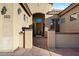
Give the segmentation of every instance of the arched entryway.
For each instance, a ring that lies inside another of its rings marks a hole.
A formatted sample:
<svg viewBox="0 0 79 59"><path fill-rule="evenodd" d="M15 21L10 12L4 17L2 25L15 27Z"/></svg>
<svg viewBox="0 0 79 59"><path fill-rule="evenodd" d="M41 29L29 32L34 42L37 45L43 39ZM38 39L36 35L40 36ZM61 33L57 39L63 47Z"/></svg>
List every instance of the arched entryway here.
<svg viewBox="0 0 79 59"><path fill-rule="evenodd" d="M44 28L45 22L44 24L45 19L45 15L41 13L37 13L33 14L33 36L44 36Z"/></svg>
<svg viewBox="0 0 79 59"><path fill-rule="evenodd" d="M47 46L46 39L45 37L44 39L45 26L45 14L41 13L36 13L34 14L33 15L33 45L41 48L45 48L45 50Z"/></svg>

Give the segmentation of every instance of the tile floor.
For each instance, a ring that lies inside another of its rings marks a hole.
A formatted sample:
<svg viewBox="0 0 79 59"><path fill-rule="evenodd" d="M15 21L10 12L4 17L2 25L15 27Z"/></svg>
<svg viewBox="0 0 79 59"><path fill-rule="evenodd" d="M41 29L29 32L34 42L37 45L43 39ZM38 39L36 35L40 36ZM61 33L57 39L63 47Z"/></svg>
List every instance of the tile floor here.
<svg viewBox="0 0 79 59"><path fill-rule="evenodd" d="M33 45L38 47L41 48L47 49L47 38L41 37L34 37L33 41Z"/></svg>
<svg viewBox="0 0 79 59"><path fill-rule="evenodd" d="M0 52L0 56L79 56L79 49L47 49L47 44L46 46L47 41L46 38L42 38L44 37L40 38L34 38L34 43L33 41L34 45L33 48L29 49L20 48L13 52Z"/></svg>
<svg viewBox="0 0 79 59"><path fill-rule="evenodd" d="M55 50L52 49L48 50L40 48L33 46L33 48L32 49L28 49L20 48L17 50L13 52L0 52L0 56L79 56L79 49L53 49Z"/></svg>

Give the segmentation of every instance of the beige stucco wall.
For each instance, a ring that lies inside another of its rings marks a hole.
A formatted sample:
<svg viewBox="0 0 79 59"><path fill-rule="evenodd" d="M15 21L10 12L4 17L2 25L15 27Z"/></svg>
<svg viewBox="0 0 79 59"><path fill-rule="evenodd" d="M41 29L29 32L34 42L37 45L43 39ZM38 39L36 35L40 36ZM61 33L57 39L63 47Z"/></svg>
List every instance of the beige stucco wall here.
<svg viewBox="0 0 79 59"><path fill-rule="evenodd" d="M25 48L32 48L33 46L33 40L32 29L27 29L25 32Z"/></svg>
<svg viewBox="0 0 79 59"><path fill-rule="evenodd" d="M5 6L7 9L7 11L5 15L2 15L0 12L0 52L11 52L18 48L19 47L24 47L22 46L23 38L23 34L18 34L22 31L22 27L30 27L28 26L32 24L32 17L29 17L27 14L22 8L19 4L15 3L10 3L12 4L9 3L5 4L7 3L3 3L1 4L0 5L0 11L2 11L2 7ZM20 15L18 15L18 11L17 10L19 7L22 11ZM11 18L5 18L3 17L7 15L11 16L9 17ZM24 13L26 17L25 19L27 20L25 22L24 20Z"/></svg>
<svg viewBox="0 0 79 59"><path fill-rule="evenodd" d="M52 5L47 3L27 3L27 6L28 4L30 11L33 13L31 14L38 13L44 13L45 14L51 9Z"/></svg>
<svg viewBox="0 0 79 59"><path fill-rule="evenodd" d="M4 16L3 14L2 16L0 12L0 50L2 52L8 52L13 51L19 47L22 48L23 46L23 34L20 34L21 30L22 32L22 27L30 27L28 26L32 24L32 16L30 17L28 16L21 6L17 3L9 4L8 2L7 4L3 3L4 4L0 4L0 11L1 11L3 6L6 6L7 10L7 13L4 15L9 15L11 17L9 18L4 18ZM45 14L45 19L47 17L46 14L47 13L50 8L51 10L51 5L49 4L39 4L39 8L38 9L38 4L29 4L31 5L28 4L29 7L32 13L41 13ZM26 38L30 38L25 40L27 41L25 42L29 41L27 42L31 44L28 44L26 42L26 45L29 45L30 49L32 46L32 31L27 31L26 37L28 34L28 37ZM18 11L17 10L19 7L22 11L21 14L18 15ZM26 21L24 21L24 13L26 17ZM31 33L28 33L29 32Z"/></svg>
<svg viewBox="0 0 79 59"><path fill-rule="evenodd" d="M55 31L50 30L49 32L48 30L47 39L47 45L49 49L52 48L50 49L55 49L55 45L56 47L55 42Z"/></svg>
<svg viewBox="0 0 79 59"><path fill-rule="evenodd" d="M49 31L48 32L47 38L48 36L47 41L47 45L49 49L60 48L79 48L79 34L75 34L77 33L73 34L74 33L71 34L65 33L67 34L58 33L54 33L56 32L51 30Z"/></svg>
<svg viewBox="0 0 79 59"><path fill-rule="evenodd" d="M6 4L2 3L4 4L0 4L0 10L1 12L4 5L6 7L7 11L5 15L2 15L0 12L0 52L4 51L5 52L12 51L13 49L13 16L12 18L13 14L13 4L7 3L9 4L4 3ZM9 17L11 18L5 18L3 17L7 15L11 16Z"/></svg>
<svg viewBox="0 0 79 59"><path fill-rule="evenodd" d="M61 17L61 18L65 18L65 23L62 23L60 26L60 32L79 32L79 6L75 7L74 9L72 9L64 15L62 16ZM71 21L70 20L70 15L74 13L77 13L77 20Z"/></svg>
<svg viewBox="0 0 79 59"><path fill-rule="evenodd" d="M55 45L56 43L56 48L79 48L79 34L56 34Z"/></svg>
<svg viewBox="0 0 79 59"><path fill-rule="evenodd" d="M20 45L23 43L23 39L22 35L24 34L19 34L21 30L22 32L22 27L30 27L28 26L32 24L32 17L29 17L19 4L14 4L14 20L13 24L14 26L13 27L14 31L13 35L14 33L14 46L15 50L17 47L21 47L22 49L23 45ZM20 15L18 15L17 9L20 8L21 8L22 11ZM24 13L26 17L26 21L24 21ZM16 16L16 17L15 18L15 16ZM27 35L27 34L26 33L26 35ZM18 42L18 43L17 44L17 42Z"/></svg>

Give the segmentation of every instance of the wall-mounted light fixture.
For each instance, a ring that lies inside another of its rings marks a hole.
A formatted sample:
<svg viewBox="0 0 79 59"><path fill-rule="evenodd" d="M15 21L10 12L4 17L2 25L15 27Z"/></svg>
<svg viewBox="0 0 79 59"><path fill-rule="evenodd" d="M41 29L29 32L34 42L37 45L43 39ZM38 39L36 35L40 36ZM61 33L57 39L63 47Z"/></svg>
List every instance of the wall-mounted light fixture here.
<svg viewBox="0 0 79 59"><path fill-rule="evenodd" d="M2 16L3 15L6 14L7 9L4 5L1 11Z"/></svg>
<svg viewBox="0 0 79 59"><path fill-rule="evenodd" d="M22 11L19 7L18 9L18 13L19 15Z"/></svg>

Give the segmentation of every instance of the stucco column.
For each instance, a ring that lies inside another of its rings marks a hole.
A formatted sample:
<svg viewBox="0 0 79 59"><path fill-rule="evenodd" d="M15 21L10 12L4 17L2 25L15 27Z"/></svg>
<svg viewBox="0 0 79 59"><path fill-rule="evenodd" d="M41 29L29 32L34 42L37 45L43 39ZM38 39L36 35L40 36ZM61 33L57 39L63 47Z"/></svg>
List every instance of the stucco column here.
<svg viewBox="0 0 79 59"><path fill-rule="evenodd" d="M33 40L32 33L32 29L26 29L25 32L25 48L32 48L33 44L32 45Z"/></svg>
<svg viewBox="0 0 79 59"><path fill-rule="evenodd" d="M48 31L48 36L47 34L48 38L47 36L48 48L51 49L49 48L54 49L55 49L55 31L51 30Z"/></svg>

